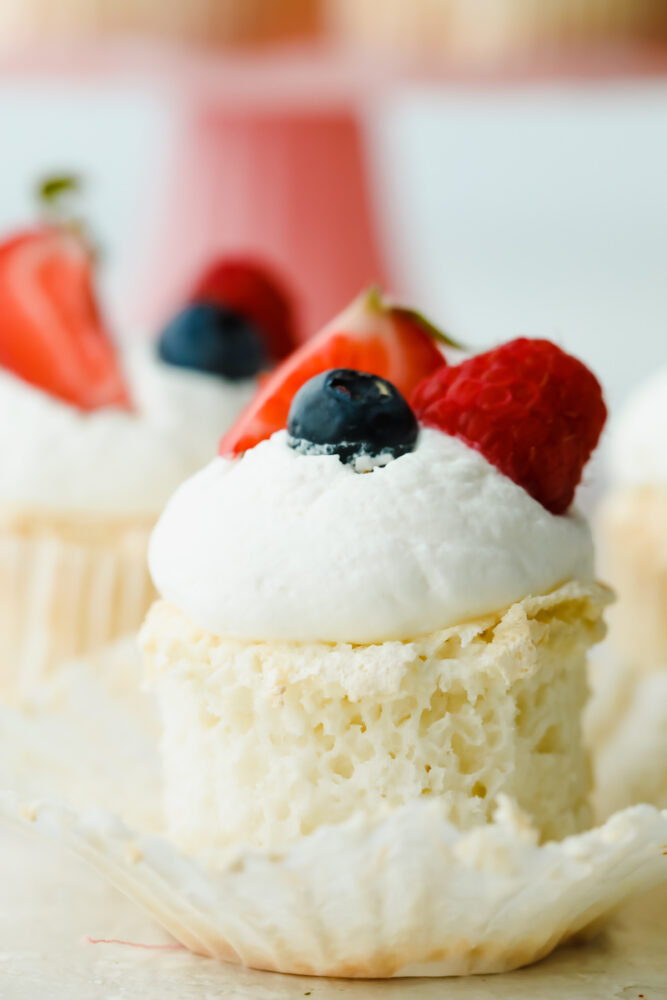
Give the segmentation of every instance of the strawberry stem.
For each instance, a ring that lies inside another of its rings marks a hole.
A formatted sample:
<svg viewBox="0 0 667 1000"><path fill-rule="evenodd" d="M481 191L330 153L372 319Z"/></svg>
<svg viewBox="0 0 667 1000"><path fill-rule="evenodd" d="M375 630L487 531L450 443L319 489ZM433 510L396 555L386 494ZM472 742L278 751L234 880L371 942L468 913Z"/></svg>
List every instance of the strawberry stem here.
<svg viewBox="0 0 667 1000"><path fill-rule="evenodd" d="M387 312L387 305L384 301L381 288L377 285L373 285L368 288L364 298L364 304L367 310L371 312Z"/></svg>
<svg viewBox="0 0 667 1000"><path fill-rule="evenodd" d="M81 190L82 186L81 178L73 174L58 174L56 175L51 175L41 180L38 185L38 197L41 204L50 206L57 203L62 194L74 192L77 193Z"/></svg>
<svg viewBox="0 0 667 1000"><path fill-rule="evenodd" d="M364 306L369 312L384 313L390 311L395 315L400 316L418 325L434 340L461 351L467 351L467 348L448 334L437 327L421 313L409 307L398 305L385 298L380 287L372 284L366 292L363 299Z"/></svg>
<svg viewBox="0 0 667 1000"><path fill-rule="evenodd" d="M393 309L398 314L420 325L431 338L457 350L467 351L467 348L448 334L437 327L421 313L408 307L397 306Z"/></svg>
<svg viewBox="0 0 667 1000"><path fill-rule="evenodd" d="M38 183L36 193L41 212L46 222L61 227L79 238L88 248L92 257L97 258L100 252L91 238L85 219L75 212L74 205L85 185L80 175L63 173L45 176Z"/></svg>

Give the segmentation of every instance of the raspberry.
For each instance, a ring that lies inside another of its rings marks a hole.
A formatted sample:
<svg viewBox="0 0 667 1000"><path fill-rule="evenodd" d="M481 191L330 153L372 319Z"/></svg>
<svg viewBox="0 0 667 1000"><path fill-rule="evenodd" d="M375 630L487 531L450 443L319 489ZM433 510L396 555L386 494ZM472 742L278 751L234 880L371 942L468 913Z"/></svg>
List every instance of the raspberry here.
<svg viewBox="0 0 667 1000"><path fill-rule="evenodd" d="M250 258L221 258L212 262L193 289L190 298L191 303L208 302L239 312L254 325L264 338L267 356L274 362L279 362L290 354L297 346L299 341L295 307L290 291L279 275L265 265Z"/></svg>
<svg viewBox="0 0 667 1000"><path fill-rule="evenodd" d="M598 442L607 414L600 385L594 375L579 361L548 341L520 338L454 366L442 368L420 383L412 395L411 404L421 423L457 437L483 454L486 459L555 515L565 513L571 504L584 467Z"/></svg>

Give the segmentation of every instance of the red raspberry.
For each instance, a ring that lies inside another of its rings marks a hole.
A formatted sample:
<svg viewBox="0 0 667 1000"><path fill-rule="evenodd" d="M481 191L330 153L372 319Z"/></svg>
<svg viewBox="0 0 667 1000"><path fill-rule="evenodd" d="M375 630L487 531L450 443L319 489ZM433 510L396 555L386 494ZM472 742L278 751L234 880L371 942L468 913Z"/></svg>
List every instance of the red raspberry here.
<svg viewBox="0 0 667 1000"><path fill-rule="evenodd" d="M599 383L593 374L579 361L548 341L520 338L454 366L440 369L419 384L411 398L413 408L421 423L457 437L483 454L486 459L554 514L562 514L569 508L586 462L596 446L606 419L606 408Z"/></svg>
<svg viewBox="0 0 667 1000"><path fill-rule="evenodd" d="M238 311L253 323L264 339L268 355L273 362L278 362L289 355L297 346L299 341L295 308L291 293L281 278L271 269L262 263L246 257L233 258L221 258L212 262L195 286L190 296L190 302L210 302Z"/></svg>

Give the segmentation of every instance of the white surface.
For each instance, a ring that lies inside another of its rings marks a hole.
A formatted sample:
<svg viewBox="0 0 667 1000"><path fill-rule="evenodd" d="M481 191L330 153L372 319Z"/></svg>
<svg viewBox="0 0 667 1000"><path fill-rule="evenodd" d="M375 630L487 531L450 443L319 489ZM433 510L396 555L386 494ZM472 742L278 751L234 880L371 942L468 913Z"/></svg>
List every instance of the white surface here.
<svg viewBox="0 0 667 1000"><path fill-rule="evenodd" d="M547 593L568 580L592 580L593 550L588 526L576 512L556 517L467 445L437 430L422 427L415 450L367 473L358 473L332 455L302 455L289 447L285 430L233 460L218 458L180 487L162 515L150 541L149 566L158 591L202 629L220 636L258 640L371 642L419 636L502 609L531 594Z"/></svg>
<svg viewBox="0 0 667 1000"><path fill-rule="evenodd" d="M582 358L599 374L613 406L622 399L632 384L666 358L667 270L667 81L491 87L412 88L399 90L372 119L375 190L392 266L405 293L467 344L484 346L521 334L551 338Z"/></svg>
<svg viewBox="0 0 667 1000"><path fill-rule="evenodd" d="M2 1000L194 1000L228 999L291 1000L309 995L315 1000L344 997L364 1000L389 997L404 1000L488 1000L495 997L512 1000L634 1000L642 993L647 1000L663 1000L667 992L667 956L664 946L667 888L656 890L623 910L606 931L586 945L565 947L537 965L510 974L453 980L415 980L365 983L308 979L249 971L191 955L184 951L149 951L121 945L87 943L86 938L117 939L147 944L165 944L171 941L150 919L76 859L36 838L20 835L0 825L0 989Z"/></svg>

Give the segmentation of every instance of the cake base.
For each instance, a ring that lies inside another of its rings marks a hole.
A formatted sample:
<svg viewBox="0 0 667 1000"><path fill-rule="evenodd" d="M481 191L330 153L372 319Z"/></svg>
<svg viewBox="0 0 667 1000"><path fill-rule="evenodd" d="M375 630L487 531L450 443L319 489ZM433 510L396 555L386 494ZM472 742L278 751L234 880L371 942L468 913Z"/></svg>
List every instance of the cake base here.
<svg viewBox="0 0 667 1000"><path fill-rule="evenodd" d="M154 605L141 632L150 686L156 694L163 725L162 751L166 777L165 811L170 835L185 851L213 856L237 842L277 850L324 825L340 823L359 813L380 816L415 801L438 800L446 818L462 831L491 821L500 794L512 797L531 819L542 839L558 839L590 826L590 775L579 722L587 694L586 659L590 648L604 632L601 615L610 594L602 586L572 582L548 594L531 597L491 615L409 640L370 644L253 642L219 638L196 628L180 611L163 601Z"/></svg>

